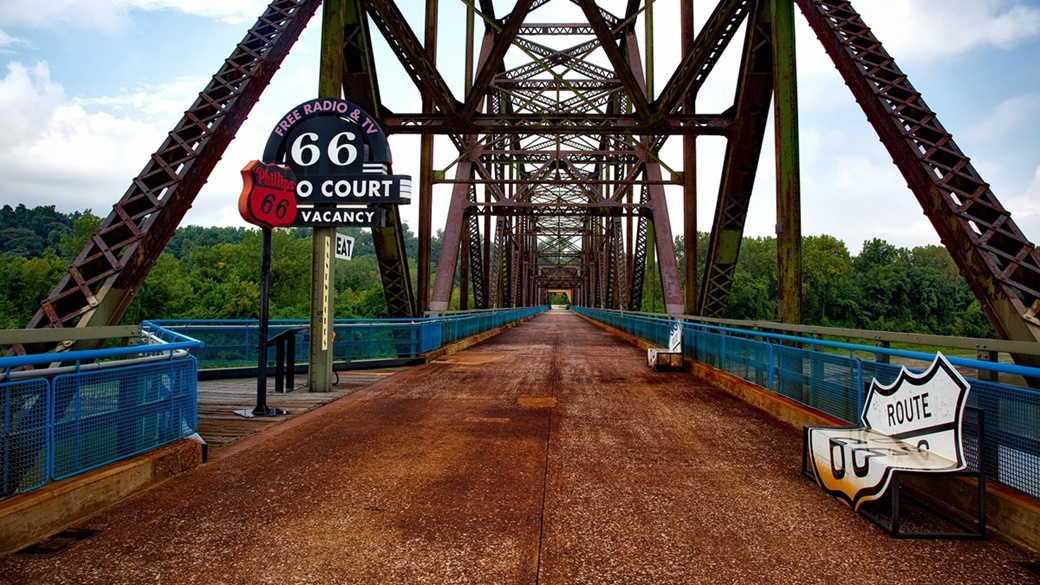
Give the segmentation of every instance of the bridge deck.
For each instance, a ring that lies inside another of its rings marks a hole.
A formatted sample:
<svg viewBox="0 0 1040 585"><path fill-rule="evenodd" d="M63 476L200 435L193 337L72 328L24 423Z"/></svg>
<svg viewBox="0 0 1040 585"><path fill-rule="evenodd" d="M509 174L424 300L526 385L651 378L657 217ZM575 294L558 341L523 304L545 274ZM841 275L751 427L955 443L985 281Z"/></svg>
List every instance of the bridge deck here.
<svg viewBox="0 0 1040 585"><path fill-rule="evenodd" d="M651 372L640 352L566 311L550 311L493 339L429 365L408 369L337 401L220 449L209 463L79 524L102 532L54 557L15 554L0 560L0 582L23 583L265 583L783 583L834 582L1023 583L1037 578L1021 566L1040 557L993 537L983 542L893 540L799 475L801 433L686 374Z"/></svg>

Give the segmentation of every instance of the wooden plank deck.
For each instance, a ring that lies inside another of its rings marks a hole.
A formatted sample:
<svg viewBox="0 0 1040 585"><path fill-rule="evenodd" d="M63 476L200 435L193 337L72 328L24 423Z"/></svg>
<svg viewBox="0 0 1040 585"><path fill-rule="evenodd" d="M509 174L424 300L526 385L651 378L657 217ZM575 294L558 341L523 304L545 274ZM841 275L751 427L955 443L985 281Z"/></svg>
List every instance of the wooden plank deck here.
<svg viewBox="0 0 1040 585"><path fill-rule="evenodd" d="M281 416L245 418L234 413L235 410L252 409L256 406L257 380L252 378L200 381L198 385L198 432L213 451L234 441L285 421L293 417L348 395L408 368L402 367L367 370L339 371L339 381L329 393L315 393L306 391L306 375L296 376L296 390L285 393L275 393L273 375L268 380L267 405L284 410L289 414Z"/></svg>

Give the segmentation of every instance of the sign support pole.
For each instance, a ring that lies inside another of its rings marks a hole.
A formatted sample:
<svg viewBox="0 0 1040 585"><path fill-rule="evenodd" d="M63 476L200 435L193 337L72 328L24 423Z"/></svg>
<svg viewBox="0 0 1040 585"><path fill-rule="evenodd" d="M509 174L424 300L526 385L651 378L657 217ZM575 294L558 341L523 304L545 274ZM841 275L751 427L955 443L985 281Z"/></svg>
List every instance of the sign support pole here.
<svg viewBox="0 0 1040 585"><path fill-rule="evenodd" d="M272 229L264 227L260 230L262 234L260 290L259 325L257 385L257 398L256 405L252 412L253 416L272 416L276 414L284 414L284 412L269 408L266 403L267 383L267 374L269 322L269 305L272 244Z"/></svg>
<svg viewBox="0 0 1040 585"><path fill-rule="evenodd" d="M312 268L308 390L312 392L330 392L332 384L333 357L332 352L332 327L334 316L334 267L333 256L336 234L336 227L315 227L312 236ZM343 1L328 1L323 3L323 22L318 97L339 98L342 90L343 34Z"/></svg>

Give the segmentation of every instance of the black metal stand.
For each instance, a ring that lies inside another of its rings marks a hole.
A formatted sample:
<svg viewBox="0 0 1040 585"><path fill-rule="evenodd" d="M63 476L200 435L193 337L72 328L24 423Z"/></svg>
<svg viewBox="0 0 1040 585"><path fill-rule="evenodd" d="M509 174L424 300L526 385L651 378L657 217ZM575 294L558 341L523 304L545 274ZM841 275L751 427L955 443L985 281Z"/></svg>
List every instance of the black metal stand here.
<svg viewBox="0 0 1040 585"><path fill-rule="evenodd" d="M296 334L308 330L302 327L288 329L268 339L268 344L274 344L276 349L275 376L275 393L281 393L294 391L295 359Z"/></svg>
<svg viewBox="0 0 1040 585"><path fill-rule="evenodd" d="M257 396L256 405L252 411L244 410L235 411L235 413L248 418L264 416L274 416L287 414L286 410L270 407L266 404L267 384L267 363L269 306L272 229L261 227L262 238L260 288L260 305L259 328L257 382Z"/></svg>

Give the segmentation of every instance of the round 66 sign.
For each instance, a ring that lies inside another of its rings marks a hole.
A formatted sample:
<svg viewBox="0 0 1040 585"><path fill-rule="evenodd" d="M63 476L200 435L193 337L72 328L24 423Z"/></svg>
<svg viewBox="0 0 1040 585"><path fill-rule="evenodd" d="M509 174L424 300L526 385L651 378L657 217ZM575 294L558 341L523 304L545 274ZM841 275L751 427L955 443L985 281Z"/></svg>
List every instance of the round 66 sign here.
<svg viewBox="0 0 1040 585"><path fill-rule="evenodd" d="M296 180L294 193L297 212L291 225L313 227L342 226L372 227L384 225L383 209L376 207L357 207L363 205L409 204L411 197L411 176L390 174L391 158L386 136L376 122L362 109L347 101L338 99L315 99L299 105L282 118L271 133L264 152L263 162L284 164L291 170Z"/></svg>

